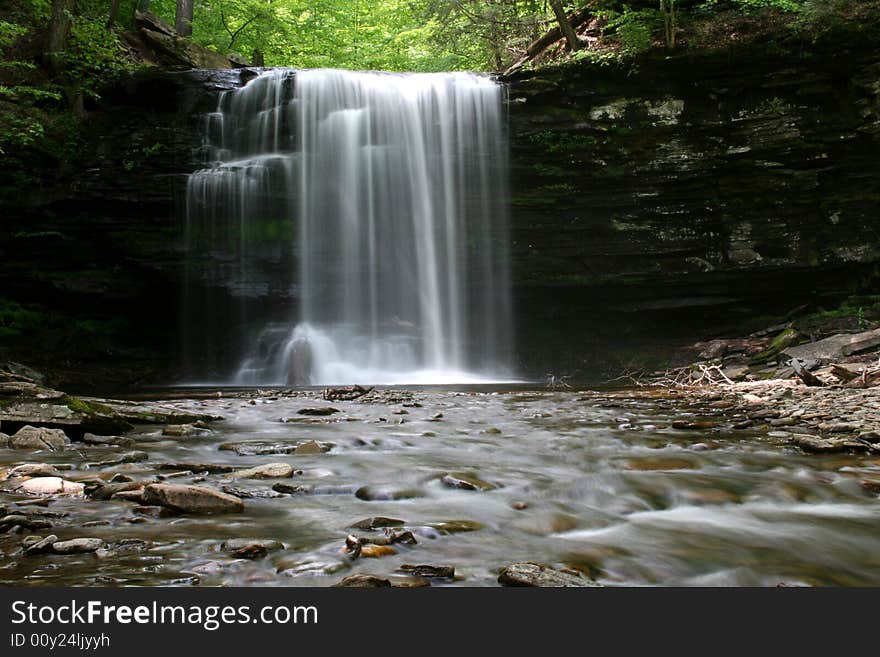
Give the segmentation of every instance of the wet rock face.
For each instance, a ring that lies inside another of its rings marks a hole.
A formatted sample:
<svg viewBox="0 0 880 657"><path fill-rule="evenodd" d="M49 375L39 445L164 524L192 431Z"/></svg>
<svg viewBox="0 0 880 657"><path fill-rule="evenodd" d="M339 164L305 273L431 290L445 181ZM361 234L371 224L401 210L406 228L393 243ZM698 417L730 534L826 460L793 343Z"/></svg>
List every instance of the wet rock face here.
<svg viewBox="0 0 880 657"><path fill-rule="evenodd" d="M761 52L728 52L643 61L634 73L607 67L578 67L526 74L509 82L509 100L512 160L512 256L519 307L528 307L541 321L552 316L556 325L578 326L594 340L612 342L624 325L633 340L638 333L697 334L734 324L733 305L745 316L801 303L845 291L847 278L869 271L880 255L872 225L880 204L880 166L875 155L880 137L880 93L877 86L880 58L871 45L854 43L833 57L816 52L807 60ZM553 346L537 320L520 332L538 358Z"/></svg>

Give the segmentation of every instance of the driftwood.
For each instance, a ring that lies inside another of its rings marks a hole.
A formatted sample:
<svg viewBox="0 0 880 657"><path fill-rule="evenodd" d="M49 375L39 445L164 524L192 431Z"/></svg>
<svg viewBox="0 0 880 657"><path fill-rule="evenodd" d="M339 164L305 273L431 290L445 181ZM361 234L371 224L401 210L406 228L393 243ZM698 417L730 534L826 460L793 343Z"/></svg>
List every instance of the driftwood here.
<svg viewBox="0 0 880 657"><path fill-rule="evenodd" d="M359 385L355 385L350 387L334 388L328 388L323 391L322 396L324 400L331 401L349 401L357 399L367 394L373 390L373 387L365 388Z"/></svg>
<svg viewBox="0 0 880 657"><path fill-rule="evenodd" d="M874 386L880 384L880 361L873 366L863 365L860 370L855 370L851 369L845 365L837 364L831 364L831 373L847 387L856 388L865 388Z"/></svg>
<svg viewBox="0 0 880 657"><path fill-rule="evenodd" d="M809 371L798 359L795 358L790 361L790 364L798 378L806 385L810 387L822 387L826 384L820 379Z"/></svg>

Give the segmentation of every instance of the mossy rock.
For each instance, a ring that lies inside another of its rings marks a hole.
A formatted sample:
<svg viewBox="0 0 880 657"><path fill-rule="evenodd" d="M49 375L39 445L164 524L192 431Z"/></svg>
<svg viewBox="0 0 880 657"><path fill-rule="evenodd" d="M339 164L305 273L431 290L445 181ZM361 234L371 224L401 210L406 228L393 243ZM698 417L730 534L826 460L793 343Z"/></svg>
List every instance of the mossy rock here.
<svg viewBox="0 0 880 657"><path fill-rule="evenodd" d="M796 345L803 341L803 337L796 328L789 327L776 336L767 348L752 358L750 364L755 365L759 365L768 363L775 359L787 348Z"/></svg>

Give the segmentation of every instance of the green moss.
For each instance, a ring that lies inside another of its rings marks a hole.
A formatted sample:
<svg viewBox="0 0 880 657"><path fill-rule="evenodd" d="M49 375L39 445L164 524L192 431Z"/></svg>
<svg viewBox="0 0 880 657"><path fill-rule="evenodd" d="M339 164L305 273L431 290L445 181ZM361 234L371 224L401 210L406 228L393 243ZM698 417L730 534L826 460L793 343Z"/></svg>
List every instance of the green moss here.
<svg viewBox="0 0 880 657"><path fill-rule="evenodd" d="M766 349L752 358L750 364L758 365L767 363L775 359L783 350L800 342L801 340L801 334L794 328L787 328L776 336Z"/></svg>
<svg viewBox="0 0 880 657"><path fill-rule="evenodd" d="M88 402L80 398L67 395L61 399L61 403L65 405L73 411L89 416L98 415L115 416L116 414L114 410L108 406L94 402Z"/></svg>

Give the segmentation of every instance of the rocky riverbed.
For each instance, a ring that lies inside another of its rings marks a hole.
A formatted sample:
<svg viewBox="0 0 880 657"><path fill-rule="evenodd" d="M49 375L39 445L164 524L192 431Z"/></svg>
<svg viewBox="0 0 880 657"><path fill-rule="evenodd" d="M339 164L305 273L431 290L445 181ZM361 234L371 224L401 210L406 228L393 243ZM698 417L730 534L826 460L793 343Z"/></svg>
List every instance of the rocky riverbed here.
<svg viewBox="0 0 880 657"><path fill-rule="evenodd" d="M374 390L354 400L325 400L320 391L190 389L138 400L78 399L22 380L4 383L0 412L0 566L0 585L280 585L284 586L695 585L878 585L880 503L880 388L808 387L794 379L726 385L555 391L531 386L461 389Z"/></svg>

